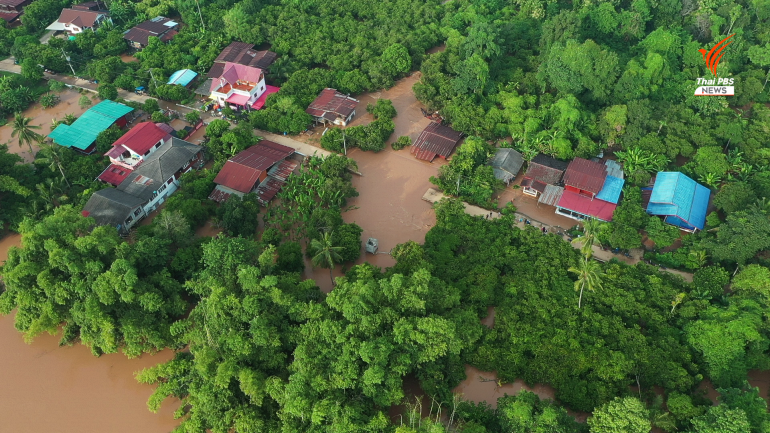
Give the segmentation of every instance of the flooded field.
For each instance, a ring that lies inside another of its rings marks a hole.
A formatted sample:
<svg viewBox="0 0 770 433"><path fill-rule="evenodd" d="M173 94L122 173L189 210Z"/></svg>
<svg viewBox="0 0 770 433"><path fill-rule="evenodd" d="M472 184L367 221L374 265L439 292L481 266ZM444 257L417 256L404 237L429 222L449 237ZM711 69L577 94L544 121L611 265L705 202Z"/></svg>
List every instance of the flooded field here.
<svg viewBox="0 0 770 433"><path fill-rule="evenodd" d="M23 115L33 119L30 124L42 127L34 132L44 135L50 134L51 129L50 127L52 119L62 120L66 115L71 114L78 117L87 110L80 108L78 101L81 97L80 93L74 90L68 89L58 93L60 101L56 106L46 109L42 108L39 104L35 104L23 112ZM14 153L22 157L25 162L30 162L34 159L26 145L20 148L18 142L18 138L11 136L13 130L11 125L13 117L9 117L5 126L0 127L0 143L4 143L8 144L10 154ZM32 146L34 153L39 150L39 146L34 145Z"/></svg>
<svg viewBox="0 0 770 433"><path fill-rule="evenodd" d="M171 401L164 403L157 415L148 411L146 402L153 390L152 386L139 384L134 378L134 373L142 369L172 359L172 351L165 351L153 356L146 355L130 361L121 353L94 357L86 347L79 345L71 347L58 347L58 338L45 334L40 336L31 344L25 344L20 333L13 328L13 314L0 317L0 383L4 384L0 397L0 432L53 432L168 433L179 424L173 417L173 411L179 406Z"/></svg>

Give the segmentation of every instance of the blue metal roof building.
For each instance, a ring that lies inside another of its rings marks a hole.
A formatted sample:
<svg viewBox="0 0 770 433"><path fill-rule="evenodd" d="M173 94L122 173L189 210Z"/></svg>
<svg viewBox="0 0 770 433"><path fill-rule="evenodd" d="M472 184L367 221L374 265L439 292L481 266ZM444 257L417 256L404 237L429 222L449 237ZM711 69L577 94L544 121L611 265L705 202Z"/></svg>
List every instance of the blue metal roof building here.
<svg viewBox="0 0 770 433"><path fill-rule="evenodd" d="M625 183L624 179L609 175L607 175L603 186L601 190L596 197L598 199L609 202L614 204L618 204L624 183Z"/></svg>
<svg viewBox="0 0 770 433"><path fill-rule="evenodd" d="M699 184L684 174L677 172L659 172L656 178L647 208L647 213L665 217L664 221L668 223L679 227L684 230L692 232L704 229L706 213L711 193L709 189Z"/></svg>
<svg viewBox="0 0 770 433"><path fill-rule="evenodd" d="M192 80L199 74L189 69L185 69L174 72L166 84L174 85L174 84L178 85L185 86L189 85Z"/></svg>

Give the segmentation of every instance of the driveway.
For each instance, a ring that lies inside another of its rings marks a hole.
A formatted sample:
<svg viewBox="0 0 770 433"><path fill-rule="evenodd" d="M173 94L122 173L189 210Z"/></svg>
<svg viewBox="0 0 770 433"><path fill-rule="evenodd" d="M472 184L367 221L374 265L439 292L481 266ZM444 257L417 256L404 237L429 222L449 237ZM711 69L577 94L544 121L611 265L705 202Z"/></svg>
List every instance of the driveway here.
<svg viewBox="0 0 770 433"><path fill-rule="evenodd" d="M55 34L55 31L52 30L47 32L40 38L40 43L43 44L47 44L48 40Z"/></svg>
<svg viewBox="0 0 770 433"><path fill-rule="evenodd" d="M21 73L21 69L20 65L15 65L14 62L15 59L12 57L10 57L1 61L0 62L0 70L19 74Z"/></svg>

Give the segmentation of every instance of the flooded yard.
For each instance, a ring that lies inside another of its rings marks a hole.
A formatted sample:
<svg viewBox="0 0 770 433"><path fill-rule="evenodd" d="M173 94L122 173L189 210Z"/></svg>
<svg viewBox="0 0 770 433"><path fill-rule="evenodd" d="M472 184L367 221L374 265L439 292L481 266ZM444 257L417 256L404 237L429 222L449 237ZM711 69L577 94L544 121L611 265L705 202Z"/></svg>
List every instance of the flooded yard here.
<svg viewBox="0 0 770 433"><path fill-rule="evenodd" d="M48 135L51 131L51 123L52 119L62 120L68 113L78 117L90 107L84 109L79 106L78 102L81 96L79 92L71 89L67 89L59 93L60 101L56 106L46 109L38 104L33 105L23 112L23 115L32 119L31 124L40 127L36 132L42 135ZM18 137L11 137L13 116L6 118L8 123L4 126L0 127L0 143L4 143L8 144L10 154L14 153L22 157L25 162L32 162L34 158L30 153L28 146L19 147ZM32 148L35 153L39 150L39 146L33 144Z"/></svg>

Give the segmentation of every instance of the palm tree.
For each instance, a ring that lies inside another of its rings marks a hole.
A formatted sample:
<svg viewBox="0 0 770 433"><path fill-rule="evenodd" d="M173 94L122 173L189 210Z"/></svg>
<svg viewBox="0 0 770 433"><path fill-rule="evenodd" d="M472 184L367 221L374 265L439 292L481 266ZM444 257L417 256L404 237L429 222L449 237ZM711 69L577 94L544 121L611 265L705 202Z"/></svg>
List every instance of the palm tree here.
<svg viewBox="0 0 770 433"><path fill-rule="evenodd" d="M29 147L31 156L34 156L34 152L31 145L32 142L39 142L43 139L41 135L32 130L40 129L40 126L31 125L32 118L25 117L20 113L16 113L14 119L12 127L13 129L11 136L14 137L18 136L19 147L26 143Z"/></svg>
<svg viewBox="0 0 770 433"><path fill-rule="evenodd" d="M344 248L333 245L331 232L323 232L321 239L315 239L311 240L310 249L315 253L311 260L313 266L317 266L330 269L330 278L334 287L334 281L332 272L334 268L334 264L341 262L341 257L338 253Z"/></svg>
<svg viewBox="0 0 770 433"><path fill-rule="evenodd" d="M567 270L577 275L578 277L574 284L575 290L580 292L578 308L581 308L583 290L587 287L589 290L594 291L602 288L601 277L601 267L599 262L593 260L588 256L584 256L584 260L580 262L580 267L571 267Z"/></svg>
<svg viewBox="0 0 770 433"><path fill-rule="evenodd" d="M64 123L67 125L71 125L78 119L72 114L66 114L64 117L63 123Z"/></svg>
<svg viewBox="0 0 770 433"><path fill-rule="evenodd" d="M591 257L593 253L592 247L596 240L596 235L600 226L599 222L592 218L590 218L583 221L583 225L584 235L573 240L573 243L577 243L581 244L581 253L586 257Z"/></svg>
<svg viewBox="0 0 770 433"><path fill-rule="evenodd" d="M62 146L42 142L38 143L42 146L41 151L46 157L36 159L36 162L43 164L48 164L51 171L59 170L63 179L69 188L71 186L64 172L62 162Z"/></svg>

